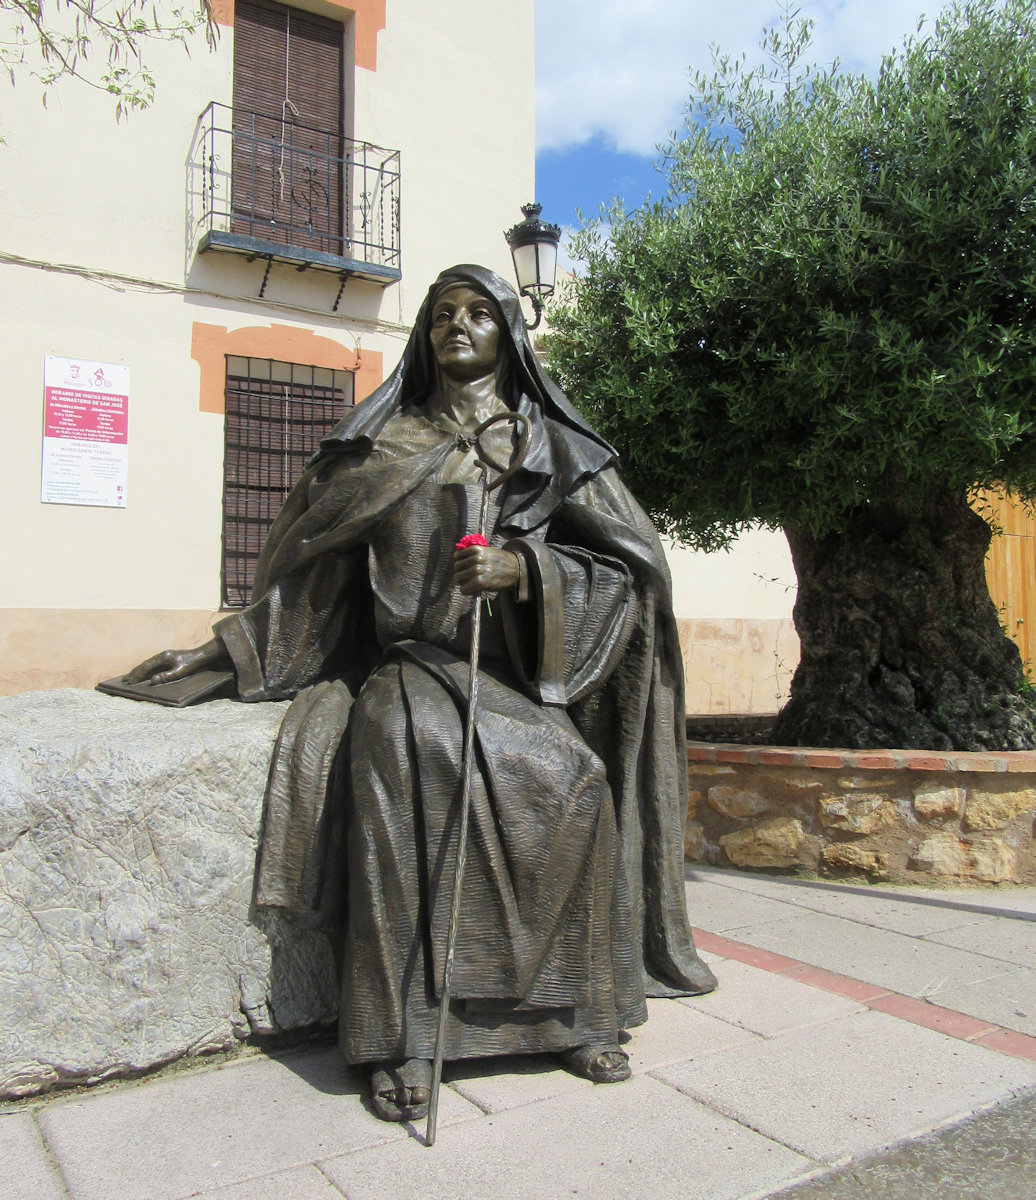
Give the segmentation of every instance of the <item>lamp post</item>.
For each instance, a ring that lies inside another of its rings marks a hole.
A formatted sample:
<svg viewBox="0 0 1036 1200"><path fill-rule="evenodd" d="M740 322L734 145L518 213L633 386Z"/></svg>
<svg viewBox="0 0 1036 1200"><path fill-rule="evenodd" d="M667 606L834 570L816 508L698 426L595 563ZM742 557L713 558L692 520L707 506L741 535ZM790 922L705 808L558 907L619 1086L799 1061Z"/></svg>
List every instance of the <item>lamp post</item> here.
<svg viewBox="0 0 1036 1200"><path fill-rule="evenodd" d="M532 203L521 206L525 220L504 233L512 254L520 294L530 299L535 313L535 322L525 324L531 330L539 327L543 309L543 301L553 293L555 287L557 252L561 231L559 226L539 220L542 205Z"/></svg>

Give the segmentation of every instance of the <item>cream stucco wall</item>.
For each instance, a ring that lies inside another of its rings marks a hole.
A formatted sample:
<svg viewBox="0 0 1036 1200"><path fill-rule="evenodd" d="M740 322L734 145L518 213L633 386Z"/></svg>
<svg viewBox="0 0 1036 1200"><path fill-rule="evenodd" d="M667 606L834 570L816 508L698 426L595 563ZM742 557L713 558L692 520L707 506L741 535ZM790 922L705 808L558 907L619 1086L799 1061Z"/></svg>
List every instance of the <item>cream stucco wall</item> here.
<svg viewBox="0 0 1036 1200"><path fill-rule="evenodd" d="M356 135L384 146L404 146L403 171L404 279L383 304L383 313L409 325L430 281L445 267L461 262L482 263L511 280L514 272L502 232L522 219L520 205L534 199L535 98L533 0L510 3L459 3L455 0L388 0L386 30L379 36L378 71L356 73Z"/></svg>
<svg viewBox="0 0 1036 1200"><path fill-rule="evenodd" d="M689 713L775 713L787 698L790 681L799 657L799 647L791 617L797 583L787 543L782 533L758 529L743 534L730 550L705 554L669 544L666 550L674 585L674 604L683 648Z"/></svg>

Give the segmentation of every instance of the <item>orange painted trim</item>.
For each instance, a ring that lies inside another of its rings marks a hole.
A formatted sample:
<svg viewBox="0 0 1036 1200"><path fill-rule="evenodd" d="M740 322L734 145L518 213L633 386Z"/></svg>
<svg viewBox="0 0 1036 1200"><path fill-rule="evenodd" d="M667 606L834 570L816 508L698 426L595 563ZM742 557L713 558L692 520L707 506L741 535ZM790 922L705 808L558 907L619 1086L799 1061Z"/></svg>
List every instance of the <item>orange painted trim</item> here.
<svg viewBox="0 0 1036 1200"><path fill-rule="evenodd" d="M355 65L371 71L377 70L377 41L378 33L386 28L386 0L351 0L351 5L355 14Z"/></svg>
<svg viewBox="0 0 1036 1200"><path fill-rule="evenodd" d="M225 413L226 355L271 359L337 370L348 370L354 374L354 401L358 403L372 393L383 380L383 357L382 352L358 349L354 351L329 338L318 335L309 330L277 325L244 328L230 331L226 327L194 322L192 329L191 357L200 367L199 411L221 415Z"/></svg>
<svg viewBox="0 0 1036 1200"><path fill-rule="evenodd" d="M355 51L355 65L371 71L377 71L377 34L386 28L386 0L325 0L332 6L354 15L355 21L354 37ZM209 0L213 20L221 26L232 28L234 24L234 0Z"/></svg>

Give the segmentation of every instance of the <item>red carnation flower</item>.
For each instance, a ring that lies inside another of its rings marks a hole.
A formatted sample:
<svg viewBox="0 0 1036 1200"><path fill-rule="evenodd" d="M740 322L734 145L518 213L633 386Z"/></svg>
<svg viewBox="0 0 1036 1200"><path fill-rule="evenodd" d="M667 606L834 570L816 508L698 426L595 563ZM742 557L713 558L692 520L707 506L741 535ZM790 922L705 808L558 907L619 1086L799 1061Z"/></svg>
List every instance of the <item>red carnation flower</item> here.
<svg viewBox="0 0 1036 1200"><path fill-rule="evenodd" d="M478 533L465 535L461 540L456 543L456 550L463 550L470 546L488 546L488 542L484 536Z"/></svg>

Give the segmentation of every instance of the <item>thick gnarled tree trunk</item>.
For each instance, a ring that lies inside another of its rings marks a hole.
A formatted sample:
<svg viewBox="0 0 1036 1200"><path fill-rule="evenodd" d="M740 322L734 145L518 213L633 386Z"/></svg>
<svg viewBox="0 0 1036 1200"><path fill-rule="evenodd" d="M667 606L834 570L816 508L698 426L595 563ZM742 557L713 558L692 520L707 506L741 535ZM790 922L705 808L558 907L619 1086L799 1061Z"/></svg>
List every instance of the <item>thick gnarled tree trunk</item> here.
<svg viewBox="0 0 1036 1200"><path fill-rule="evenodd" d="M789 700L778 719L773 740L779 744L881 748L919 748L973 750L1036 748L1036 708L1019 693L1024 680L1019 651L1003 632L986 583L984 559L990 540L990 528L967 504L964 495L942 491L918 501L890 485L886 499L869 507L844 533L816 539L799 530L786 530L799 582L794 617L802 649Z"/></svg>

